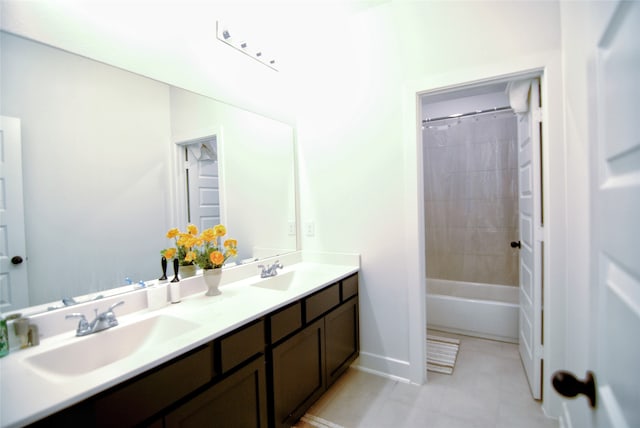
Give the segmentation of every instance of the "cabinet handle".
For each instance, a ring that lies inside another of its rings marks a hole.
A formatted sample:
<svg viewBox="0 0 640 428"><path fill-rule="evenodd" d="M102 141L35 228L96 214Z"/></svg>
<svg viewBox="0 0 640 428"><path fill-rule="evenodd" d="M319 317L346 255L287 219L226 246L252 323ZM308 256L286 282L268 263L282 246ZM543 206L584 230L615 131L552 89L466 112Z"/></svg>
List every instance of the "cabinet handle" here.
<svg viewBox="0 0 640 428"><path fill-rule="evenodd" d="M521 248L521 242L519 241L512 241L510 244L511 248Z"/></svg>

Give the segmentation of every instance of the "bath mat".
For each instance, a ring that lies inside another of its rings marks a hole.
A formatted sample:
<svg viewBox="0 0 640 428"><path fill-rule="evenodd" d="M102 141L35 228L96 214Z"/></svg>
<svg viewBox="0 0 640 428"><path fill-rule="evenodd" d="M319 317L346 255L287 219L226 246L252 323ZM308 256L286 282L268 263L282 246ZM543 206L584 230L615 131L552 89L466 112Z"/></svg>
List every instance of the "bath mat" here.
<svg viewBox="0 0 640 428"><path fill-rule="evenodd" d="M299 421L293 428L311 428L309 427L318 428L345 428L341 425L339 425L314 415L308 413L303 415Z"/></svg>
<svg viewBox="0 0 640 428"><path fill-rule="evenodd" d="M460 341L457 339L431 335L427 335L427 370L440 373L448 374L452 374L454 369L455 364L459 348Z"/></svg>

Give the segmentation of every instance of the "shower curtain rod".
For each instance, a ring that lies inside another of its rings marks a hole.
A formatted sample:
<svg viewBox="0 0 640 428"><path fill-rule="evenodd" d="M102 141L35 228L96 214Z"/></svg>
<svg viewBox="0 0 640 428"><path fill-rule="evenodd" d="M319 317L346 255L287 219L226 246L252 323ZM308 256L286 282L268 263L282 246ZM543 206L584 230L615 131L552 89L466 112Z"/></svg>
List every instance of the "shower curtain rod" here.
<svg viewBox="0 0 640 428"><path fill-rule="evenodd" d="M502 107L496 107L489 109L482 110L461 114L432 118L423 119L422 122L424 124L437 121L448 119L456 119L478 115L497 112L511 110L513 109L509 106L504 106Z"/></svg>

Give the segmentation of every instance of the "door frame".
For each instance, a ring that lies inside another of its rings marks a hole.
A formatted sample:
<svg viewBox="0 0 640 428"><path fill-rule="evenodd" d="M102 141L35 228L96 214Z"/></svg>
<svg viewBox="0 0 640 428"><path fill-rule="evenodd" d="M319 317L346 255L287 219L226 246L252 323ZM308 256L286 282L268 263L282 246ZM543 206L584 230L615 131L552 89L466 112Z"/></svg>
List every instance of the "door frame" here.
<svg viewBox="0 0 640 428"><path fill-rule="evenodd" d="M549 416L558 416L561 411L561 400L551 392L550 374L562 366L565 355L564 342L566 325L562 308L566 307L565 228L566 213L565 162L563 131L563 111L561 59L559 50L544 53L513 58L505 62L467 68L454 72L432 75L406 82L403 89L403 143L405 167L405 230L407 246L405 256L407 261L408 273L409 373L411 383L423 384L427 381L426 360L426 276L424 226L422 140L420 110L420 97L426 93L456 89L473 84L482 84L498 79L506 79L537 72L541 75L542 95L544 108L542 118L544 124L542 135L543 153L542 157L543 201L545 223L544 238L545 243L543 285L545 304L543 316L543 335L545 339L543 377L543 409Z"/></svg>
<svg viewBox="0 0 640 428"><path fill-rule="evenodd" d="M538 239L542 236L535 231L542 230L538 223L541 219L541 197L544 193L540 186L540 175L543 168L540 157L534 153L531 157L531 163L537 171L532 174L533 181L532 186L534 190L532 206L531 242L530 242L533 261L533 266L528 266L533 272L533 287L531 297L533 309L537 309L537 304L540 303L540 310L535 313L532 320L531 335L533 340L532 349L523 349L522 334L522 324L518 329L520 341L519 346L522 362L533 398L539 399L541 394L541 380L538 375L542 361L538 344L541 339L542 311L542 280L541 275L542 269L536 268L543 265L541 249L542 243ZM472 88L476 88L497 83L531 81L538 80L534 88L538 88L543 78L543 71L539 70L533 72L518 74L507 78L499 77L480 83L474 82L468 85L462 83L446 90L432 90L419 94L420 98L427 97L431 95L462 91ZM529 116L526 123L531 127L536 127L534 107L528 101L529 109L525 114L512 111L513 117L517 124L518 178L518 203L522 202L522 189L520 181L521 173L520 154L522 150L521 143L521 127L520 123L523 115ZM524 289L522 288L523 276L522 268L523 254L527 246L523 237L527 235L522 227L522 206L518 205L518 224L519 234L518 239L524 243L523 248L519 250L518 268L520 272L519 293L521 302ZM532 141L533 148L528 150L537 150L539 143L539 137ZM531 357L534 366L529 368L526 359ZM521 303L519 311L519 318L521 323L523 307ZM426 248L427 237L423 233L420 238L425 240L424 248ZM421 177L424 186L424 175L425 169L423 165ZM426 258L426 254L422 254L426 261L425 271L428 267L429 262ZM421 98L418 108L420 110L424 103ZM528 135L534 135L533 129L528 129ZM423 150L425 142L422 137ZM533 374L529 374L529 370L533 370ZM421 118L425 114L419 113ZM529 351L533 356L528 356Z"/></svg>

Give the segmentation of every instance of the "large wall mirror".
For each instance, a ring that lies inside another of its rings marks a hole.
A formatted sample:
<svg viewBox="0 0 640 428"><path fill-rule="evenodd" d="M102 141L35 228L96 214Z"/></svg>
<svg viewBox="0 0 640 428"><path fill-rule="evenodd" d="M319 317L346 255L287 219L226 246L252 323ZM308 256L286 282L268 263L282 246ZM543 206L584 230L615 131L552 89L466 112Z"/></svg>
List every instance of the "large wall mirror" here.
<svg viewBox="0 0 640 428"><path fill-rule="evenodd" d="M238 240L238 261L296 250L295 223L294 133L291 126L186 90L5 32L1 32L1 115L20 119L24 212L29 299L25 306L59 304L64 296L90 296L125 284L125 277L136 281L156 279L160 274L160 251L172 244L164 235L170 227L185 228L188 220L185 143L204 140L214 141L219 175L219 214L230 235ZM18 309L4 280L1 311Z"/></svg>

